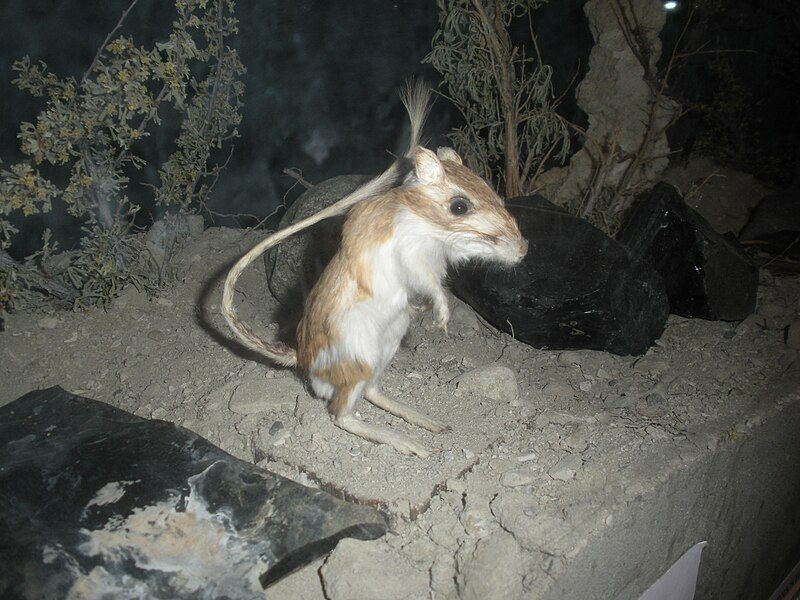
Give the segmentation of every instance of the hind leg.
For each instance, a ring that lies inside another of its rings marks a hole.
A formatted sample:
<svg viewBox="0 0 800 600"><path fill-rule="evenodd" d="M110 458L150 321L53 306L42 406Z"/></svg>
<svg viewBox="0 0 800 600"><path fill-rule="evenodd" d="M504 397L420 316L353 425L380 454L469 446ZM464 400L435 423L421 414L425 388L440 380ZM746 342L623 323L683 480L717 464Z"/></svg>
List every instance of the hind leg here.
<svg viewBox="0 0 800 600"><path fill-rule="evenodd" d="M374 384L370 384L365 387L364 397L372 404L400 418L413 425L418 426L435 433L438 433L449 429L449 426L419 411L412 407L391 399L382 394Z"/></svg>
<svg viewBox="0 0 800 600"><path fill-rule="evenodd" d="M399 453L407 455L415 455L422 458L427 458L431 452L422 444L416 440L404 434L382 426L367 424L354 416L355 404L362 394L367 381L360 381L355 383L335 386L329 405L329 409L333 416L335 424L342 429L350 433L370 441L391 446Z"/></svg>

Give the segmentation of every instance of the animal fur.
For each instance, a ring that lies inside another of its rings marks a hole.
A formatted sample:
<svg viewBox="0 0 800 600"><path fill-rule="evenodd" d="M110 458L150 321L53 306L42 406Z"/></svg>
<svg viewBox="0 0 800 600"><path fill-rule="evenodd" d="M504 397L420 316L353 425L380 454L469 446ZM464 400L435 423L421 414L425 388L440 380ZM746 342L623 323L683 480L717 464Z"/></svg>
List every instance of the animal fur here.
<svg viewBox="0 0 800 600"><path fill-rule="evenodd" d="M447 427L412 408L386 398L377 387L377 379L392 359L410 323L410 299L419 296L430 298L437 324L446 329L449 312L442 282L448 265L474 258L510 264L520 261L528 248L515 222L495 192L466 166L452 149L444 148L435 153L418 145L420 133L428 108L428 90L419 85L407 89L403 97L411 122L411 143L405 158L412 166L398 186L397 179L404 171L401 160L394 163L389 169L331 207L267 238L239 260L227 277L223 298L223 314L238 338L247 346L283 366L298 366L308 379L315 394L329 401L329 409L338 426L364 438L391 445L400 452L426 457L429 451L414 439L391 429L367 424L353 417L355 404L362 395L372 403L416 425L438 432ZM297 333L297 349L262 341L237 318L232 304L234 284L239 274L256 256L295 232L351 206L343 227L341 246L310 293ZM455 213L466 205L465 214Z"/></svg>

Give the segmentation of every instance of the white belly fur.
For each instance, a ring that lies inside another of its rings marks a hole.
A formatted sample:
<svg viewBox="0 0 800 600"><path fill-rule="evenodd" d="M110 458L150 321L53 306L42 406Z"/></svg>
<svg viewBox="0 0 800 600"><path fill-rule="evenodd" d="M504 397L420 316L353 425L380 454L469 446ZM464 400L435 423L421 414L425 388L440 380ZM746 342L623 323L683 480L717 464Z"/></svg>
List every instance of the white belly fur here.
<svg viewBox="0 0 800 600"><path fill-rule="evenodd" d="M319 352L310 370L312 388L321 398L330 398L334 392L331 385L314 377L313 372L320 372L338 363L357 362L368 365L371 371L370 383L374 383L391 361L407 331L410 321L409 296L423 294L434 284L438 286L445 269L445 258L431 231L423 224L403 213L397 221L396 235L387 243L374 248L367 256L361 256L369 266L371 277L371 296L357 301L355 285L342 290L344 295L352 297L352 301L343 300L337 316L338 336L336 344ZM406 234L408 228L412 233Z"/></svg>

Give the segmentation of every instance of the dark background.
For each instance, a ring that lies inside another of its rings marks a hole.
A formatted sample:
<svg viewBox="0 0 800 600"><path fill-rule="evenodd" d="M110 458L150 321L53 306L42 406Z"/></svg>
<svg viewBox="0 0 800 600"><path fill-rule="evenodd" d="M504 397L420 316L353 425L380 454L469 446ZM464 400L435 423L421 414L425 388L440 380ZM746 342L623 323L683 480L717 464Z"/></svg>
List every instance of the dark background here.
<svg viewBox="0 0 800 600"><path fill-rule="evenodd" d="M668 93L676 98L689 110L668 133L671 148L681 150L684 158L690 151L710 155L723 164L754 175L765 183L783 187L800 185L800 147L797 142L800 131L800 2L796 0L698 0L692 3L684 2L680 11L668 20L662 34L666 51L661 64L666 61L685 24L691 8L695 9L691 22L680 44L679 52L696 54L676 63L678 67L669 81Z"/></svg>
<svg viewBox="0 0 800 600"><path fill-rule="evenodd" d="M395 91L407 76L416 75L437 86L441 79L429 65L421 65L439 21L434 0L264 0L256 2L239 1L235 7L241 30L235 44L247 70L242 124L228 168L219 181L208 208L218 212L269 215L282 201L291 202L300 191L282 171L286 167L298 168L311 183L345 173L377 173L391 162L390 153L402 153L408 134L406 118ZM750 52L726 55L751 107L746 124L735 110L714 124L737 138L738 151L723 158L734 166L783 185L792 181L797 153L798 22L796 0L732 0L724 2L696 2L698 10L683 42L689 47L746 49ZM33 61L44 60L55 74L79 78L129 2L125 0L8 0L0 3L0 90L3 110L0 119L0 158L5 166L22 158L15 138L21 121L32 121L44 104L12 86L11 62L27 53ZM583 0L553 0L533 14L544 60L554 67L555 95L581 80L593 42L582 10ZM688 105L707 103L720 91L719 76L710 66L716 54L691 57L671 80L670 92ZM120 33L133 36L135 42L147 46L165 37L175 13L172 0L140 0ZM80 225L57 208L51 214L27 220L15 241L17 257L36 248L42 228L49 226L66 250L77 242ZM691 110L671 133L672 148L710 150L697 140L710 127L707 114ZM425 133L430 146L447 144L444 134L457 122L458 114L441 99L437 102ZM144 208L138 219L143 226L160 216L140 182L157 183L155 168L147 168L136 174L128 195ZM141 155L157 163L171 154L174 122L166 112L164 130L141 146ZM670 15L662 36L667 57L691 8L687 3ZM585 126L587 117L576 107L573 92L567 93L559 111L570 120ZM238 226L255 224L255 219L212 218L215 224ZM734 99L741 95L736 87L726 93Z"/></svg>
<svg viewBox="0 0 800 600"><path fill-rule="evenodd" d="M216 188L208 208L221 213L269 214L285 199L290 203L301 191L282 171L286 167L298 168L311 183L346 173L378 173L391 162L391 154L404 151L408 133L407 119L396 89L411 75L421 76L434 87L441 82L438 73L423 61L438 25L438 11L434 0L308 0L304 1L268 0L249 2L241 0L235 6L241 29L235 44L246 69L243 120L231 159ZM128 0L30 0L23 2L0 2L0 91L4 100L0 128L0 157L6 165L21 159L16 137L20 121L33 121L44 103L12 86L11 63L27 53L33 61L44 61L55 75L81 77L100 45L129 4ZM559 0L536 14L543 47L553 50L547 58L554 63L557 94L567 87L578 69L585 69L592 40L582 13L583 0ZM172 0L139 0L119 34L132 35L136 43L147 46L166 36L175 13ZM66 249L78 242L79 226L73 219L56 208L51 214L27 219L15 241L15 254L19 257L36 249L42 228L49 226ZM426 139L431 146L447 144L446 134L458 117L443 99L438 99L426 128ZM140 155L157 162L169 156L174 135L168 110L164 112L165 132L141 145ZM139 217L142 226L160 216L145 187L132 182L128 195L144 208ZM213 223L233 226L252 225L256 220L213 217ZM132 175L135 180L157 184L156 169L148 168ZM570 94L562 109L578 121L582 118Z"/></svg>

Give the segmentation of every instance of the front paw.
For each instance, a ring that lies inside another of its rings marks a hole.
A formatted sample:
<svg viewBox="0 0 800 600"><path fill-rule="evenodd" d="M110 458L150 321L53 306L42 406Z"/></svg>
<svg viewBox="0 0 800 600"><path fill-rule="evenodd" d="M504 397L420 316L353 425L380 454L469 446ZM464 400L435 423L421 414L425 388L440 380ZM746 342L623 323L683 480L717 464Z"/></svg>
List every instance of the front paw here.
<svg viewBox="0 0 800 600"><path fill-rule="evenodd" d="M436 327L442 329L446 335L447 333L447 325L449 321L450 313L448 307L445 305L441 305L436 307L434 313L434 323Z"/></svg>

